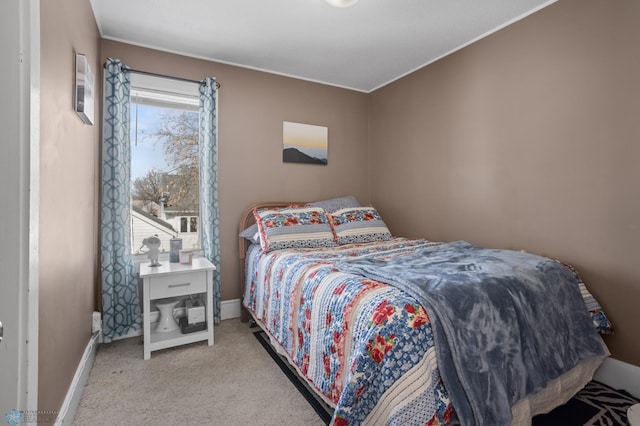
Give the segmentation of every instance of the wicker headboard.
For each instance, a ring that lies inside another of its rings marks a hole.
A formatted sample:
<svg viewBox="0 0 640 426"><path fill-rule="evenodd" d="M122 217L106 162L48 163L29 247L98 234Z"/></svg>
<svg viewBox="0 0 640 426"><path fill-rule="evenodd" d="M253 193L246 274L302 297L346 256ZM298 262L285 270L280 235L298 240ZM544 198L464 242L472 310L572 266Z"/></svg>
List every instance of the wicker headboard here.
<svg viewBox="0 0 640 426"><path fill-rule="evenodd" d="M260 202L251 205L244 210L240 219L238 233L240 233L250 226L255 223L253 212L255 208L277 208L286 207L292 205L303 205L308 202L284 201L274 201L272 202ZM245 274L245 262L246 252L250 244L249 241L242 237L238 237L240 278L241 292L242 297L244 296ZM243 308L241 311L241 322L248 322L248 312Z"/></svg>

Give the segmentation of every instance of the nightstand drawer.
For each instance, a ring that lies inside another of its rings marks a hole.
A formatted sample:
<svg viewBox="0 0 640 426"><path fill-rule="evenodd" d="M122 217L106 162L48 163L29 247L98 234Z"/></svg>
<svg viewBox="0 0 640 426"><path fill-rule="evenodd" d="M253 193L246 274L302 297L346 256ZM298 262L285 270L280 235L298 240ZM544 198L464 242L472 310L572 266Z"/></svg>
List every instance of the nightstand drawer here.
<svg viewBox="0 0 640 426"><path fill-rule="evenodd" d="M155 299L164 298L196 293L204 293L207 291L206 282L206 271L197 272L178 274L172 274L156 277L150 277L149 290L151 300Z"/></svg>

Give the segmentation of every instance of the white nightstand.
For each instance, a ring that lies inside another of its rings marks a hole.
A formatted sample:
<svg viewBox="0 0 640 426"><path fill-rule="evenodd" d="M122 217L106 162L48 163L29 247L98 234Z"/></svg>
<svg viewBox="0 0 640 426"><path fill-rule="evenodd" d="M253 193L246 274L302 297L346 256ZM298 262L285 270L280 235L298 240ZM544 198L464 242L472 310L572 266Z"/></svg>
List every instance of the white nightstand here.
<svg viewBox="0 0 640 426"><path fill-rule="evenodd" d="M191 266L178 263L171 263L166 259L160 266L150 267L149 261L140 265L140 276L143 281L143 317L144 339L144 360L150 359L152 350L153 351L204 340L208 340L208 345L212 347L214 340L213 309L212 305L213 295L213 274L216 269L214 265L205 258L194 258ZM183 334L180 329L167 332L155 332L155 323L150 322L151 304L152 300L206 293L205 304L206 330Z"/></svg>

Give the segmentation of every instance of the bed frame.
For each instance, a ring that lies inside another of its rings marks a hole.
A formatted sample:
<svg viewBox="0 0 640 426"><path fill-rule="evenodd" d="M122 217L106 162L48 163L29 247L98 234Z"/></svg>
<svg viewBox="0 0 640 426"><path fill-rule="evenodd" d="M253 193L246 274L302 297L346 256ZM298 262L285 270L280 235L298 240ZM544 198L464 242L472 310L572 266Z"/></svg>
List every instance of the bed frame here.
<svg viewBox="0 0 640 426"><path fill-rule="evenodd" d="M306 201L273 201L269 202L261 202L252 204L243 211L239 224L238 233L240 233L255 223L254 215L253 213L255 209L270 208L278 208L287 207L293 205L303 205L309 203ZM240 284L241 288L241 300L243 299L245 287L245 265L246 253L250 243L246 238L238 236ZM241 322L248 322L250 317L249 313L241 303Z"/></svg>

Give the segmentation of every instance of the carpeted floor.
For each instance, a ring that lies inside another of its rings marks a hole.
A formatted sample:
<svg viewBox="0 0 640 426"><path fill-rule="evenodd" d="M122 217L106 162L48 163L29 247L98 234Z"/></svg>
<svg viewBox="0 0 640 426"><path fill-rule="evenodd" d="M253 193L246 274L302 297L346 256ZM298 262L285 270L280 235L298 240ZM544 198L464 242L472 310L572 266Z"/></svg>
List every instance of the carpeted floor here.
<svg viewBox="0 0 640 426"><path fill-rule="evenodd" d="M142 337L131 338L100 346L74 421L74 425L196 425L324 425L330 420L331 410L321 400L317 400L295 376L287 373L289 366L277 363L279 356L272 351L267 341L254 334L257 330L235 319L224 321L215 328L215 345L209 348L204 342L153 352L151 360L143 361ZM534 417L533 426L626 425L626 408L639 400L601 384L592 381L584 390L565 405L546 415Z"/></svg>
<svg viewBox="0 0 640 426"><path fill-rule="evenodd" d="M224 321L215 328L215 343L212 348L202 342L154 352L150 360L143 361L142 337L122 340L100 346L74 420L74 425L230 425L324 425L320 418L253 336L254 329L236 319Z"/></svg>

